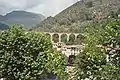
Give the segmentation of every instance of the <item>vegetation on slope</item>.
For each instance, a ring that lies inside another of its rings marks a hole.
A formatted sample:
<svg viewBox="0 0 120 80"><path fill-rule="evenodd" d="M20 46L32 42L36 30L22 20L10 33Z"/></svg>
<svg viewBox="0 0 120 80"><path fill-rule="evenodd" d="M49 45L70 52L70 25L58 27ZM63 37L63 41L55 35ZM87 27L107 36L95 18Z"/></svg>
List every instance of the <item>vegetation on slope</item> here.
<svg viewBox="0 0 120 80"><path fill-rule="evenodd" d="M118 14L118 13L120 9L120 1L118 0L83 0L79 1L63 11L54 17L49 17L43 21L38 25L37 26L36 28L30 29L32 30L39 31L56 32L83 32L84 26L86 25L93 24L95 22L99 22L103 21L108 18L108 17L110 14L114 14L114 15Z"/></svg>
<svg viewBox="0 0 120 80"><path fill-rule="evenodd" d="M83 79L88 78L92 80L119 80L120 78L120 39L120 19L109 19L107 23L105 25L101 24L97 25L89 26L86 27L85 36L85 48L83 52L84 53L79 54L76 59L76 75L75 80L79 80Z"/></svg>
<svg viewBox="0 0 120 80"><path fill-rule="evenodd" d="M7 80L43 80L41 79L46 80L53 74L55 75L57 79L63 80L67 80L68 79L68 75L66 71L66 67L67 61L66 56L55 50L53 50L52 43L51 43L49 38L43 34L42 33L32 32L28 32L21 27L20 27L16 25L4 32L0 33L0 78L7 78ZM119 80L120 78L120 39L120 20L119 18L115 19L110 17L110 19L107 19L105 23L94 23L93 25L85 27L85 39L84 37L85 48L83 52L78 55L77 56L75 62L75 71L74 79L71 80L79 80L87 78L94 80L94 79L99 80Z"/></svg>

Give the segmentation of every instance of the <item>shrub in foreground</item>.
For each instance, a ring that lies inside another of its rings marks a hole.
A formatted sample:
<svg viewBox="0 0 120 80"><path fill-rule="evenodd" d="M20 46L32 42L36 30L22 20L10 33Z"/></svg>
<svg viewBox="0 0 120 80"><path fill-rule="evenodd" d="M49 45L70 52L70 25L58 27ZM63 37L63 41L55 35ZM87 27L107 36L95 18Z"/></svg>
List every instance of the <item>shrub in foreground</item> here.
<svg viewBox="0 0 120 80"><path fill-rule="evenodd" d="M84 43L85 41L85 48L83 52L77 56L76 63L76 74L77 78L75 80L78 78L79 78L79 80L83 79L88 78L92 80L119 80L120 78L120 19L109 19L107 23L104 25L101 24L97 25L90 26L86 27L85 38Z"/></svg>
<svg viewBox="0 0 120 80"><path fill-rule="evenodd" d="M49 70L50 68L46 67L51 59L55 60L59 60L63 59L64 60L65 58L60 55L58 55L53 51L51 42L50 41L44 34L40 33L31 32L27 32L21 27L19 27L15 25L10 29L7 31L0 33L0 77L2 78L6 78L8 80L38 80L43 77L46 76L48 72L52 72L54 70ZM61 67L65 66L63 61L61 64L57 63L57 61L53 61L54 65L51 64L51 66L52 68L57 65L54 64L56 64ZM64 72L63 71L65 70L65 67L61 69L59 67L58 69L60 69L59 72ZM52 73L57 74L58 74L58 71L54 72ZM60 73L59 73L59 77L61 78ZM56 58L55 56L56 54ZM52 57L53 56L55 57ZM59 59L58 58L59 56ZM61 59L60 58L61 56Z"/></svg>

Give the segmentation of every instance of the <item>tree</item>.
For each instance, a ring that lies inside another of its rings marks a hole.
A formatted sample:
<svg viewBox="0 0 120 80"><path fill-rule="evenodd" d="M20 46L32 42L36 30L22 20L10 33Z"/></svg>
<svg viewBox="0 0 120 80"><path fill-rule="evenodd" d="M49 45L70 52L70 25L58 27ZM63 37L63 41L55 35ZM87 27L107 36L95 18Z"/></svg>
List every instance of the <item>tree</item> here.
<svg viewBox="0 0 120 80"><path fill-rule="evenodd" d="M51 51L56 54L48 54L49 58L48 56L48 63L45 65L49 72L51 73L51 72L55 74L57 76L56 79L56 80L60 80L58 79L63 80L67 80L68 76L67 72L66 71L67 61L68 61L66 56L62 54L60 54L62 53L57 51L57 50L53 50L55 51Z"/></svg>
<svg viewBox="0 0 120 80"><path fill-rule="evenodd" d="M93 3L94 2L90 1L86 3L86 6L89 8L93 7Z"/></svg>
<svg viewBox="0 0 120 80"><path fill-rule="evenodd" d="M42 80L42 78L47 76L48 74L53 72L53 74L54 74L61 79L65 73L66 72L62 72L65 71L65 57L52 49L52 44L50 41L50 39L43 34L42 33L30 32L29 32L25 30L21 27L17 25L15 25L7 31L0 33L0 76L1 78L5 78L8 80L37 80L41 79ZM49 61L51 61L55 64L50 64L51 68L47 67L48 64L52 62ZM56 67L58 69L52 69ZM58 67L55 66L57 65ZM63 78L62 80L64 80ZM60 62L57 62L58 61Z"/></svg>
<svg viewBox="0 0 120 80"><path fill-rule="evenodd" d="M69 41L65 44L71 45L74 44L75 39L75 35L73 34L72 33L69 37Z"/></svg>
<svg viewBox="0 0 120 80"><path fill-rule="evenodd" d="M109 19L106 25L98 24L99 25L88 26L86 27L85 36L85 40L84 38L85 44L85 48L83 52L84 53L79 54L76 59L76 71L77 78L82 79L88 78L94 80L92 79L101 80L119 80L120 78L120 47L119 49L120 43L119 39L120 33L120 19Z"/></svg>
<svg viewBox="0 0 120 80"><path fill-rule="evenodd" d="M65 43L67 43L67 36L68 35L64 34L62 35L61 36L61 41Z"/></svg>

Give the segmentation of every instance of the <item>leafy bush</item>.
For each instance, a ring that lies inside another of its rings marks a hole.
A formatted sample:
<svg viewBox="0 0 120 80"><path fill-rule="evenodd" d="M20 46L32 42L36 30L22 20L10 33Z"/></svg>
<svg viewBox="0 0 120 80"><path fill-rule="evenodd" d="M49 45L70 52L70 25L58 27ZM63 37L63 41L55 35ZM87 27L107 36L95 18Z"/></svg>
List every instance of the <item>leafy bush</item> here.
<svg viewBox="0 0 120 80"><path fill-rule="evenodd" d="M94 80L92 79L101 80L119 80L120 78L120 47L119 35L120 37L120 19L109 19L106 25L102 25L102 24L90 26L86 27L85 38L85 47L84 52L77 56L76 61L76 69L77 73L76 74L77 78L82 79L88 78Z"/></svg>
<svg viewBox="0 0 120 80"><path fill-rule="evenodd" d="M41 79L47 75L47 74L53 72L51 71L55 71L53 73L62 78L60 75L63 75L67 73L63 72L64 70L65 72L65 57L59 54L52 49L52 45L49 39L43 34L42 33L28 32L21 27L16 25L7 31L3 31L5 32L0 33L0 76L1 78L5 78L9 80L37 80ZM55 64L50 64L51 68L49 68L46 66L50 63L54 62L53 63ZM51 60L52 62L50 62ZM57 70L58 68L58 72ZM55 68L57 69L54 69Z"/></svg>
<svg viewBox="0 0 120 80"><path fill-rule="evenodd" d="M53 73L57 76L56 79L59 80L59 79L62 80L67 80L68 76L66 69L67 63L68 59L67 61L67 56L66 56L62 54L56 50L55 50L52 52L56 54L48 54L49 58L48 56L48 63L46 65L46 69L47 67L48 71Z"/></svg>

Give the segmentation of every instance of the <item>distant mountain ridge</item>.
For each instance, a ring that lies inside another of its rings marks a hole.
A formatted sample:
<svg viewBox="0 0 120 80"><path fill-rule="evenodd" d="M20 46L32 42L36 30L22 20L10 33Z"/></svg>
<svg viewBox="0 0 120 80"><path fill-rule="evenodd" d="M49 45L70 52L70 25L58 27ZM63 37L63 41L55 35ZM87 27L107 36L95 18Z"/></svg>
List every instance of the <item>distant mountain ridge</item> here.
<svg viewBox="0 0 120 80"><path fill-rule="evenodd" d="M24 11L13 11L9 13L4 16L1 16L0 14L0 22L8 25L19 24L20 24L24 26L26 27L24 28L29 28L33 27L39 23L40 22L44 20L45 18L46 17L40 14L33 13Z"/></svg>
<svg viewBox="0 0 120 80"><path fill-rule="evenodd" d="M5 30L9 28L9 26L3 23L0 23L0 30Z"/></svg>
<svg viewBox="0 0 120 80"><path fill-rule="evenodd" d="M113 15L111 16L116 16L116 14L120 13L120 0L81 0L79 1L66 9L61 12L54 17L49 17L43 21L38 25L36 25L38 26L31 29L32 30L37 31L41 31L58 32L82 32L85 25L87 25L91 24L96 21L98 21L96 22L102 21L108 18L108 16Z"/></svg>
<svg viewBox="0 0 120 80"><path fill-rule="evenodd" d="M0 15L0 21L4 20L4 16Z"/></svg>

